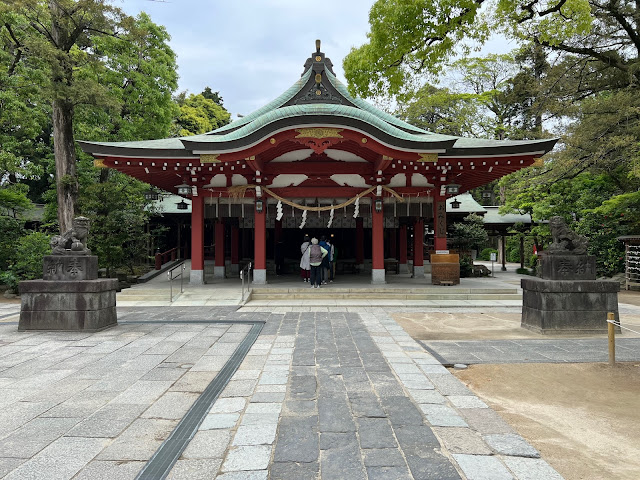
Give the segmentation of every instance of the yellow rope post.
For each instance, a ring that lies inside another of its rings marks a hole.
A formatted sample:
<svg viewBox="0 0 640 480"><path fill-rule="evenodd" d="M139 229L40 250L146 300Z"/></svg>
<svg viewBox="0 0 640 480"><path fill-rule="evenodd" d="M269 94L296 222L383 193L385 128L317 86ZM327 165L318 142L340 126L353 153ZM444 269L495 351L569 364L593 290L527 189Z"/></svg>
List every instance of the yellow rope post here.
<svg viewBox="0 0 640 480"><path fill-rule="evenodd" d="M614 319L614 313L610 311L607 315L608 333L608 338L609 360L609 365L615 365L615 327L613 323Z"/></svg>

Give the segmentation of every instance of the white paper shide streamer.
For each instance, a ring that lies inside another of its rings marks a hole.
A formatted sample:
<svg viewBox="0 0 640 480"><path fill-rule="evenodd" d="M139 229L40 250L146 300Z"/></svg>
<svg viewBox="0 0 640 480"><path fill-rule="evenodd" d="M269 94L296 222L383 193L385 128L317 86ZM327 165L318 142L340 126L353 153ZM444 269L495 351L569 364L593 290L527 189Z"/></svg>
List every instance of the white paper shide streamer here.
<svg viewBox="0 0 640 480"><path fill-rule="evenodd" d="M300 229L304 228L304 227L306 223L307 214L307 210L303 210L302 216L302 220L300 225L299 228Z"/></svg>
<svg viewBox="0 0 640 480"><path fill-rule="evenodd" d="M278 200L276 211L277 211L276 220L279 221L282 219L283 215L283 208L281 200Z"/></svg>
<svg viewBox="0 0 640 480"><path fill-rule="evenodd" d="M358 217L359 213L359 203L360 197L357 197L355 201L355 205L353 217L354 219Z"/></svg>
<svg viewBox="0 0 640 480"><path fill-rule="evenodd" d="M334 216L334 210L333 207L330 211L329 222L328 220L327 228L330 228L332 224Z"/></svg>

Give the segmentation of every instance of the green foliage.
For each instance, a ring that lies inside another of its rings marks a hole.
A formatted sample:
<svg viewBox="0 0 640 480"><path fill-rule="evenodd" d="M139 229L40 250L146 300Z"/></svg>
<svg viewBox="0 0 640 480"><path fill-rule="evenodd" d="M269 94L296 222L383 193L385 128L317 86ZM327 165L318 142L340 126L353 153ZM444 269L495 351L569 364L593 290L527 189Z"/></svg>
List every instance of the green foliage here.
<svg viewBox="0 0 640 480"><path fill-rule="evenodd" d="M33 207L32 202L27 198L28 188L25 184L15 184L13 185L0 185L0 215L4 215L16 218Z"/></svg>
<svg viewBox="0 0 640 480"><path fill-rule="evenodd" d="M464 250L476 249L481 250L488 241L488 235L481 216L474 214L470 214L463 219L463 222L458 222L453 224L450 238L453 248Z"/></svg>
<svg viewBox="0 0 640 480"><path fill-rule="evenodd" d="M485 261L490 261L491 259L491 254L493 253L498 254L498 250L491 248L486 248L481 251L481 252L479 256L479 259Z"/></svg>
<svg viewBox="0 0 640 480"><path fill-rule="evenodd" d="M343 65L350 89L355 93L365 97L401 93L406 86L410 84L414 74L429 70L433 71L446 59L453 57L455 50L470 50L470 42L484 40L489 35L486 23L479 21L478 13L482 3L474 0L460 0L453 2L446 0L378 0L372 7L369 14L370 31L367 43L358 48L353 48L344 61Z"/></svg>
<svg viewBox="0 0 640 480"><path fill-rule="evenodd" d="M461 254L459 255L460 271L460 277L464 278L472 276L473 272L473 260L469 255Z"/></svg>
<svg viewBox="0 0 640 480"><path fill-rule="evenodd" d="M0 218L0 232L3 232L0 236L0 271L6 270L14 257L17 243L20 238L24 233L24 222L18 219L12 217L1 215Z"/></svg>
<svg viewBox="0 0 640 480"><path fill-rule="evenodd" d="M150 213L146 208L147 202L144 197L144 193L149 189L148 185L131 178L117 171L109 171L108 178L101 182L97 181L84 186L81 191L81 199L79 203L82 208L81 213L91 220L89 240L89 247L94 254L98 255L100 266L106 267L109 273L121 267L126 267L133 272L133 266L145 259L148 237L146 227Z"/></svg>
<svg viewBox="0 0 640 480"><path fill-rule="evenodd" d="M438 88L428 84L415 91L403 96L403 103L400 107L398 113L404 120L413 125L435 133L459 136L473 136L482 132L477 126L483 122L479 119L479 106L472 94L453 92L446 88Z"/></svg>
<svg viewBox="0 0 640 480"><path fill-rule="evenodd" d="M29 280L42 278L43 272L43 258L51 252L48 235L38 232L31 232L18 240L9 265L3 273L1 278L12 290L16 291L17 283L22 280Z"/></svg>
<svg viewBox="0 0 640 480"><path fill-rule="evenodd" d="M100 35L93 40L100 61L89 64L77 74L101 84L107 89L106 101L101 103L81 105L76 109L76 136L85 140L122 141L163 138L169 135L172 122L179 112L172 96L177 87L177 73L176 56L168 44L169 36L165 28L154 24L146 13L141 13L137 18L129 20L128 29L117 37Z"/></svg>
<svg viewBox="0 0 640 480"><path fill-rule="evenodd" d="M214 130L229 123L230 119L230 114L219 104L212 99L206 97L202 94L194 95L192 94L184 99L179 108L179 115L174 126L175 132L178 136L187 136L201 134Z"/></svg>

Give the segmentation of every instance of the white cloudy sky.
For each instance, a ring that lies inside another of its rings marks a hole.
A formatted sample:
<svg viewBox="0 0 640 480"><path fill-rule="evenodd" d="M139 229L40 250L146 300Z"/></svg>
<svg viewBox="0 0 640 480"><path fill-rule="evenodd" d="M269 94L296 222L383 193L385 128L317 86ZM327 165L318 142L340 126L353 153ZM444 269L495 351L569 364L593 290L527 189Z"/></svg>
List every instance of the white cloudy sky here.
<svg viewBox="0 0 640 480"><path fill-rule="evenodd" d="M305 61L315 49L315 39L322 39L322 50L332 61L338 78L345 82L341 63L352 47L365 43L368 30L368 13L375 0L324 0L320 3L297 0L115 0L115 4L133 16L145 10L155 23L165 26L172 38L170 44L178 56L179 89L199 94L207 85L220 93L224 100L224 105L234 118L239 114L246 115L279 95L299 78ZM504 51L509 49L496 44L494 48Z"/></svg>
<svg viewBox="0 0 640 480"><path fill-rule="evenodd" d="M170 44L178 56L179 88L197 94L207 86L221 93L226 108L235 116L239 113L245 115L278 96L299 78L305 61L315 49L315 39L322 39L322 49L332 61L339 78L344 80L341 62L352 46L358 46L365 42L368 29L368 12L375 0L325 0L318 2L287 0L167 0L161 3L148 0L123 0L114 2L132 16L145 10L155 23L165 26L172 38Z"/></svg>

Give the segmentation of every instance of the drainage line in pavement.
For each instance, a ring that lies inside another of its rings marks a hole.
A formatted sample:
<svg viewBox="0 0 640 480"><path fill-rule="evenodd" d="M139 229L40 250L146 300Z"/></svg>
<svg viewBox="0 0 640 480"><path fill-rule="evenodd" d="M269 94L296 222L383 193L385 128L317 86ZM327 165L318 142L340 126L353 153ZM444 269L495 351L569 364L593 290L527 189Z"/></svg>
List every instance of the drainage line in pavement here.
<svg viewBox="0 0 640 480"><path fill-rule="evenodd" d="M139 473L135 480L162 480L166 477L197 431L207 413L240 365L263 328L265 322L253 322L252 327L218 374L207 387L163 443ZM220 323L215 321L209 323Z"/></svg>
<svg viewBox="0 0 640 480"><path fill-rule="evenodd" d="M248 320L151 320L147 321L141 320L132 320L130 321L126 320L124 321L118 321L118 325L135 324L247 324L252 325L259 323L264 324L264 321Z"/></svg>
<svg viewBox="0 0 640 480"><path fill-rule="evenodd" d="M418 341L421 346L445 367L451 367L455 364L449 362L435 351L428 346L422 341Z"/></svg>

